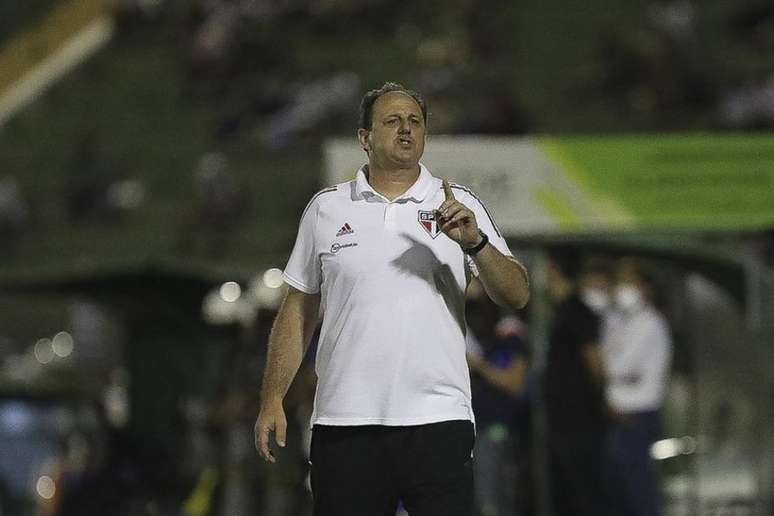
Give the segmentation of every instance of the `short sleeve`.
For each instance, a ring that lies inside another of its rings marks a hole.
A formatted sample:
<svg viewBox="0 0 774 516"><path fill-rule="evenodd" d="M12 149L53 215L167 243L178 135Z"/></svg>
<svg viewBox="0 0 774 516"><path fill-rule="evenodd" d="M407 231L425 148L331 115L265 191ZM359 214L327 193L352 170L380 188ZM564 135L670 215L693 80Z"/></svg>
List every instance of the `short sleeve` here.
<svg viewBox="0 0 774 516"><path fill-rule="evenodd" d="M321 267L320 258L315 245L315 232L317 224L319 203L312 200L302 215L295 244L283 273L283 279L291 286L307 294L314 294L320 291L321 273Z"/></svg>

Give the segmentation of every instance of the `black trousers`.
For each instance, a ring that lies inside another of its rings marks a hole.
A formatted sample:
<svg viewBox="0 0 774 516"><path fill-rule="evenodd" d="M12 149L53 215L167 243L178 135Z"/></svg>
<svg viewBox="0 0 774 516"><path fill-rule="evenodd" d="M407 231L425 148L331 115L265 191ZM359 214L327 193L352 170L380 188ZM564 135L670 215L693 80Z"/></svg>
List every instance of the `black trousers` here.
<svg viewBox="0 0 774 516"><path fill-rule="evenodd" d="M554 516L605 516L608 512L608 504L605 495L605 457L606 435L604 431L594 432L580 432L569 429L562 433L554 432L549 436L552 507Z"/></svg>
<svg viewBox="0 0 774 516"><path fill-rule="evenodd" d="M311 448L311 477L315 516L394 516L400 499L411 516L471 516L473 505L472 451L474 442L474 431L472 422L455 420L423 425L396 427L375 425L342 427L314 425Z"/></svg>

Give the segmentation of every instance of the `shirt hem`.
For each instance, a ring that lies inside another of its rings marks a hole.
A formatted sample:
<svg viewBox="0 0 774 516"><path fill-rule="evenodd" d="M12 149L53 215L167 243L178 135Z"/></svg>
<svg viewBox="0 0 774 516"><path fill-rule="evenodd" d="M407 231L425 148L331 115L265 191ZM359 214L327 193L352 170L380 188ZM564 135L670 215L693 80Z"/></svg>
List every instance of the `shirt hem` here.
<svg viewBox="0 0 774 516"><path fill-rule="evenodd" d="M474 418L469 414L464 414L457 413L453 414L441 414L433 416L425 416L413 418L383 418L379 417L359 418L342 418L320 417L315 418L311 421L310 426L317 424L335 426L356 426L373 425L396 426L412 426L435 423L453 420L462 420L474 422Z"/></svg>
<svg viewBox="0 0 774 516"><path fill-rule="evenodd" d="M633 413L642 412L659 411L663 404L663 402L653 402L641 403L629 402L609 401L609 404L616 410L625 413Z"/></svg>

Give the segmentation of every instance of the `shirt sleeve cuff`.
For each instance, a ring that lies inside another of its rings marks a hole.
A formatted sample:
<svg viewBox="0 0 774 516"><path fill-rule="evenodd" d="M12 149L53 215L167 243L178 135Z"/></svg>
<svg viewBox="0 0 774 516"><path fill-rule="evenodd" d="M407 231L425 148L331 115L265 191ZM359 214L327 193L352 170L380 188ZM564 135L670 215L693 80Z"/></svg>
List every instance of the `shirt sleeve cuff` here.
<svg viewBox="0 0 774 516"><path fill-rule="evenodd" d="M319 288L315 288L311 287L300 281L292 277L283 271L282 277L285 282L298 290L307 294L315 294L319 292Z"/></svg>

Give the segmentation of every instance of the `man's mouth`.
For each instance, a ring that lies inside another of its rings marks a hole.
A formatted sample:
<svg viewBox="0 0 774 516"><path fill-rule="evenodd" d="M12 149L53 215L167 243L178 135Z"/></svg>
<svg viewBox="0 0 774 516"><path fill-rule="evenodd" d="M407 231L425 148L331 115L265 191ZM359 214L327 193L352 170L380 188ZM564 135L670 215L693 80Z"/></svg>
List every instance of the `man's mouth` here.
<svg viewBox="0 0 774 516"><path fill-rule="evenodd" d="M411 138L405 137L400 137L399 136L398 141L401 146L409 146L413 144L413 140Z"/></svg>

